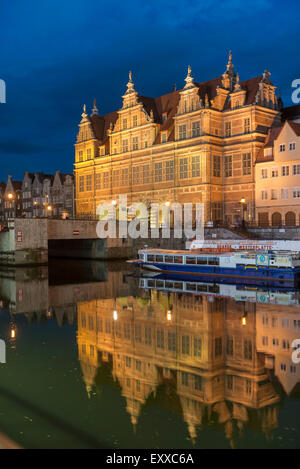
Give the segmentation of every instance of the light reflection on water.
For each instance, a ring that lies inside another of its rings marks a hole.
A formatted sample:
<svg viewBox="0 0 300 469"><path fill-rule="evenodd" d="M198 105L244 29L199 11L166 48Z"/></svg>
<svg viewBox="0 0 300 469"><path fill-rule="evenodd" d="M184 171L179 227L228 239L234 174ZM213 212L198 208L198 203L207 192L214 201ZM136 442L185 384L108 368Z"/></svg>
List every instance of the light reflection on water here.
<svg viewBox="0 0 300 469"><path fill-rule="evenodd" d="M7 365L0 365L0 429L25 447L113 447L142 448L299 447L300 425L300 403L299 396L300 366L291 363L292 341L300 336L299 292L257 291L228 286L177 282L161 279L135 279L126 264L93 262L55 261L48 268L22 269L0 272L0 337L7 341Z"/></svg>

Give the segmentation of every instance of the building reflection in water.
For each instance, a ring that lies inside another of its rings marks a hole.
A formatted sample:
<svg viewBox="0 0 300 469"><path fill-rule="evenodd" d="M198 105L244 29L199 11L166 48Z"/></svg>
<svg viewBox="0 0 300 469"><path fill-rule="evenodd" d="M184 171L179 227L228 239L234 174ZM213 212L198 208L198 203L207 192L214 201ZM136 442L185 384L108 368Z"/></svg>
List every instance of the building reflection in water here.
<svg viewBox="0 0 300 469"><path fill-rule="evenodd" d="M186 423L190 439L194 442L202 428L212 424L221 428L232 445L243 435L246 429L264 433L267 438L272 438L273 431L277 428L280 408L285 395L293 395L298 389L300 378L300 365L292 363L292 341L300 337L299 295L295 292L267 292L227 285L214 285L158 279L135 279L117 265L112 264L107 270L97 262L88 274L81 281L74 277L71 284L64 284L63 275L58 284L48 281L47 270L42 269L33 277L28 273L0 280L1 305L10 309L15 336L11 338L13 347L18 338L14 320L16 313L24 313L30 321L56 319L59 326L77 321L77 338L79 359L88 396L105 376L125 399L133 430L138 434L141 417L154 402L180 417Z"/></svg>
<svg viewBox="0 0 300 469"><path fill-rule="evenodd" d="M277 426L280 398L283 389L287 394L292 393L299 380L299 366L291 362L291 343L297 336L297 329L300 325L299 308L294 293L272 293L260 292L261 297L241 293L232 287L239 298L215 294L218 286L211 286L211 291L194 294L185 292L182 283L176 286L153 280L140 281L141 289L134 295L115 296L89 301L78 302L78 342L79 356L88 394L92 391L98 367L110 362L114 380L120 384L133 425L137 425L142 410L150 399L154 396L161 385L169 383L175 390L178 397L178 413L182 414L192 440L197 437L197 429L209 421L223 426L226 435L233 446L235 435L241 435L245 426L261 430L269 437ZM110 275L110 283L120 285L122 281L121 274ZM259 300L266 302L274 301L280 304L262 304Z"/></svg>

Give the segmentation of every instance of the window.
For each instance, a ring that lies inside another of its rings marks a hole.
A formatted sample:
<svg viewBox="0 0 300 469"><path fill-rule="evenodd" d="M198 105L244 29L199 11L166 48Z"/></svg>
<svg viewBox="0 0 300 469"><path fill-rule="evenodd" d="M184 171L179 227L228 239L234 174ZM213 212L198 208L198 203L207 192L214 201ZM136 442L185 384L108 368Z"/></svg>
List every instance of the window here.
<svg viewBox="0 0 300 469"><path fill-rule="evenodd" d="M264 168L264 169L261 170L261 178L264 179L268 177L268 170Z"/></svg>
<svg viewBox="0 0 300 469"><path fill-rule="evenodd" d="M227 378L227 389L232 390L233 390L233 377L232 375L228 375Z"/></svg>
<svg viewBox="0 0 300 469"><path fill-rule="evenodd" d="M131 368L131 357L126 356L125 359L125 364L126 368Z"/></svg>
<svg viewBox="0 0 300 469"><path fill-rule="evenodd" d="M142 168L143 172L143 184L148 184L150 181L150 165L146 164L145 166L144 164Z"/></svg>
<svg viewBox="0 0 300 469"><path fill-rule="evenodd" d="M138 185L140 182L140 167L138 166L134 166L133 169L133 185Z"/></svg>
<svg viewBox="0 0 300 469"><path fill-rule="evenodd" d="M128 152L128 139L124 139L126 140L123 140L122 144L123 152Z"/></svg>
<svg viewBox="0 0 300 469"><path fill-rule="evenodd" d="M261 200L267 200L268 198L268 192L267 190L263 190L262 192L261 190Z"/></svg>
<svg viewBox="0 0 300 469"><path fill-rule="evenodd" d="M103 188L108 188L109 186L109 172L104 172L103 175Z"/></svg>
<svg viewBox="0 0 300 469"><path fill-rule="evenodd" d="M140 360L136 360L136 370L140 372L141 372L142 366L142 362Z"/></svg>
<svg viewBox="0 0 300 469"><path fill-rule="evenodd" d="M227 356L233 356L233 339L232 337L228 337L227 340L226 348L226 352Z"/></svg>
<svg viewBox="0 0 300 469"><path fill-rule="evenodd" d="M268 336L262 336L262 345L264 346L268 346Z"/></svg>
<svg viewBox="0 0 300 469"><path fill-rule="evenodd" d="M283 339L282 342L282 348L285 350L289 350L290 347L289 340Z"/></svg>
<svg viewBox="0 0 300 469"><path fill-rule="evenodd" d="M245 340L244 343L244 358L248 360L252 360L252 342L249 340Z"/></svg>
<svg viewBox="0 0 300 469"><path fill-rule="evenodd" d="M167 132L163 132L161 135L161 143L166 143L167 141Z"/></svg>
<svg viewBox="0 0 300 469"><path fill-rule="evenodd" d="M83 160L83 152L81 149L78 154L79 158L79 162L82 162Z"/></svg>
<svg viewBox="0 0 300 469"><path fill-rule="evenodd" d="M282 371L286 371L286 364L281 363L280 368Z"/></svg>
<svg viewBox="0 0 300 469"><path fill-rule="evenodd" d="M289 166L282 166L282 176L289 176Z"/></svg>
<svg viewBox="0 0 300 469"><path fill-rule="evenodd" d="M190 337L188 336L182 336L182 354L185 355L189 355L190 353Z"/></svg>
<svg viewBox="0 0 300 469"><path fill-rule="evenodd" d="M243 154L243 175L251 175L251 154L249 153L245 154Z"/></svg>
<svg viewBox="0 0 300 469"><path fill-rule="evenodd" d="M175 352L176 350L176 333L174 332L168 332L168 350L171 351Z"/></svg>
<svg viewBox="0 0 300 469"><path fill-rule="evenodd" d="M213 158L213 176L216 177L221 177L221 160L220 156L216 155L214 155Z"/></svg>
<svg viewBox="0 0 300 469"><path fill-rule="evenodd" d="M300 198L300 188L293 188L293 196L294 200L296 197L297 199Z"/></svg>
<svg viewBox="0 0 300 469"><path fill-rule="evenodd" d="M164 349L164 330L162 329L158 329L157 332L157 347L163 349Z"/></svg>
<svg viewBox="0 0 300 469"><path fill-rule="evenodd" d="M126 340L130 340L131 335L130 330L130 323L126 323L128 322L124 323L124 337Z"/></svg>
<svg viewBox="0 0 300 469"><path fill-rule="evenodd" d="M127 168L123 168L122 171L122 186L127 186L129 183L129 169Z"/></svg>
<svg viewBox="0 0 300 469"><path fill-rule="evenodd" d="M133 137L132 142L132 146L133 150L137 150L138 148L138 137L136 136L137 137Z"/></svg>
<svg viewBox="0 0 300 469"><path fill-rule="evenodd" d="M90 147L88 150L87 148L87 159L90 160L92 156Z"/></svg>
<svg viewBox="0 0 300 469"><path fill-rule="evenodd" d="M91 191L92 189L92 175L87 175L86 178L86 191Z"/></svg>
<svg viewBox="0 0 300 469"><path fill-rule="evenodd" d="M194 386L195 390L197 390L201 391L202 389L202 377L200 376L195 375L194 378Z"/></svg>
<svg viewBox="0 0 300 469"><path fill-rule="evenodd" d="M281 144L279 147L279 152L285 152L285 144Z"/></svg>
<svg viewBox="0 0 300 469"><path fill-rule="evenodd" d="M292 373L296 373L296 366L292 365L290 367L290 372Z"/></svg>
<svg viewBox="0 0 300 469"><path fill-rule="evenodd" d="M277 200L278 198L278 191L276 189L272 189L271 192L271 200Z"/></svg>
<svg viewBox="0 0 300 469"><path fill-rule="evenodd" d="M200 121L197 121L192 123L192 137L195 137L200 136Z"/></svg>
<svg viewBox="0 0 300 469"><path fill-rule="evenodd" d="M84 176L79 176L79 192L84 192Z"/></svg>
<svg viewBox="0 0 300 469"><path fill-rule="evenodd" d="M187 139L186 138L186 125L180 125L179 128L179 140Z"/></svg>
<svg viewBox="0 0 300 469"><path fill-rule="evenodd" d="M232 157L231 155L229 156L225 156L224 161L224 173L225 177L232 177Z"/></svg>
<svg viewBox="0 0 300 469"><path fill-rule="evenodd" d="M289 199L289 189L287 188L282 188L281 191L281 198L282 200L286 200Z"/></svg>
<svg viewBox="0 0 300 469"><path fill-rule="evenodd" d="M289 151L293 151L296 150L296 143L292 142L294 143L289 143Z"/></svg>
<svg viewBox="0 0 300 469"><path fill-rule="evenodd" d="M231 122L226 122L225 125L225 137L231 137Z"/></svg>
<svg viewBox="0 0 300 469"><path fill-rule="evenodd" d="M180 158L179 178L182 179L188 178L188 158L182 158L181 160Z"/></svg>
<svg viewBox="0 0 300 469"><path fill-rule="evenodd" d="M135 327L135 341L139 343L143 342L142 341L142 335L141 324L136 324Z"/></svg>
<svg viewBox="0 0 300 469"><path fill-rule="evenodd" d="M189 376L188 373L184 372L182 372L181 377L182 378L181 381L182 385L187 386L188 386L188 383L189 379L188 381Z"/></svg>
<svg viewBox="0 0 300 469"><path fill-rule="evenodd" d="M246 379L246 394L251 395L252 393L252 383L251 381Z"/></svg>
<svg viewBox="0 0 300 469"><path fill-rule="evenodd" d="M145 326L145 345L151 346L152 344L152 331L151 327L147 326Z"/></svg>
<svg viewBox="0 0 300 469"><path fill-rule="evenodd" d="M172 160L166 162L166 180L169 181L174 179L174 161Z"/></svg>
<svg viewBox="0 0 300 469"><path fill-rule="evenodd" d="M155 182L161 182L162 180L162 162L158 163L155 163Z"/></svg>
<svg viewBox="0 0 300 469"><path fill-rule="evenodd" d="M278 168L272 168L271 171L271 177L273 178L278 177L279 171L278 173Z"/></svg>
<svg viewBox="0 0 300 469"><path fill-rule="evenodd" d="M167 119L167 113L164 112L162 115L162 120L164 123Z"/></svg>
<svg viewBox="0 0 300 469"><path fill-rule="evenodd" d="M244 118L244 132L245 134L250 133L250 118L246 118L245 120Z"/></svg>
<svg viewBox="0 0 300 469"><path fill-rule="evenodd" d="M137 115L134 115L133 118L132 123L134 128L135 127L137 126Z"/></svg>
<svg viewBox="0 0 300 469"><path fill-rule="evenodd" d="M200 177L200 156L193 156L192 159L192 177Z"/></svg>
<svg viewBox="0 0 300 469"><path fill-rule="evenodd" d="M125 117L123 120L123 129L127 129L127 120Z"/></svg>
<svg viewBox="0 0 300 469"><path fill-rule="evenodd" d="M118 187L119 185L119 181L120 171L118 170L114 170L112 176L112 183L114 187Z"/></svg>
<svg viewBox="0 0 300 469"><path fill-rule="evenodd" d="M300 175L300 164L296 164L298 165L293 165L293 175Z"/></svg>
<svg viewBox="0 0 300 469"><path fill-rule="evenodd" d="M194 337L194 357L201 358L202 356L202 339L200 338Z"/></svg>
<svg viewBox="0 0 300 469"><path fill-rule="evenodd" d="M215 357L223 355L222 354L222 338L216 338L215 341Z"/></svg>
<svg viewBox="0 0 300 469"><path fill-rule="evenodd" d="M95 188L96 190L100 190L101 188L101 175L100 173L96 173L95 176Z"/></svg>

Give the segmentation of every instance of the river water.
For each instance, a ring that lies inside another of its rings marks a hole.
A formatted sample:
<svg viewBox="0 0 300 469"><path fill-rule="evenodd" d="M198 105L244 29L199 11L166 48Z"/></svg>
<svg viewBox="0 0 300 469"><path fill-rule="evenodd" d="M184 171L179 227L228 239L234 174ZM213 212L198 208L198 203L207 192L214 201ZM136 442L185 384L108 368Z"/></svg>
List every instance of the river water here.
<svg viewBox="0 0 300 469"><path fill-rule="evenodd" d="M300 448L300 364L296 363L292 346L294 339L300 339L300 293L293 291L265 291L218 284L213 285L165 281L160 279L143 279L125 263L52 260L49 267L3 270L0 274L0 338L6 342L6 364L0 364L0 430L25 448Z"/></svg>

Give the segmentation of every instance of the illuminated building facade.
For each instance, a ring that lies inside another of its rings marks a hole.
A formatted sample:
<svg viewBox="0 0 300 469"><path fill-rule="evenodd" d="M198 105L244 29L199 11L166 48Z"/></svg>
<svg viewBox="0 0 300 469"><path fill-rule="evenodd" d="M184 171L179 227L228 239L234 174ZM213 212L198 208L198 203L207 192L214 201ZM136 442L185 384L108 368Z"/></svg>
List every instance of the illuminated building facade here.
<svg viewBox="0 0 300 469"><path fill-rule="evenodd" d="M265 141L268 129L280 121L281 100L276 97L275 88L270 79L270 74L267 70L261 76L240 82L239 74L235 72L230 53L226 71L218 78L202 83L195 82L189 66L184 88L156 98L143 97L136 90L130 73L121 109L100 117L95 101L91 116L87 114L85 105L75 146L76 205L77 216L83 218L95 217L98 204L118 200L118 195L127 194L128 203L143 202L148 206L152 203L204 203L205 221L235 223L241 220L241 198L246 200L245 220L252 222L255 218L255 200L254 167L257 156Z"/></svg>

